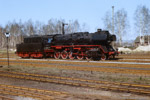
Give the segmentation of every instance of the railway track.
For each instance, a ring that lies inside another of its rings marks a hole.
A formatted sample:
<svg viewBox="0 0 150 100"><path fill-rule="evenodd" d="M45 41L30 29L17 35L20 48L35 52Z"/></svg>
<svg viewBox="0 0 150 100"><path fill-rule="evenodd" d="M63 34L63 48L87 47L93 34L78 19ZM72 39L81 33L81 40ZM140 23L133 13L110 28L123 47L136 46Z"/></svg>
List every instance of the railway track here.
<svg viewBox="0 0 150 100"><path fill-rule="evenodd" d="M135 93L139 94L150 95L150 85L133 84L125 83L111 82L103 81L91 80L75 78L62 77L54 76L42 75L26 73L11 72L5 71L0 71L1 75L0 73L1 78L2 76L5 77L21 79L34 81L43 82L58 84L60 84L72 86L82 87L98 89L106 90L126 92Z"/></svg>
<svg viewBox="0 0 150 100"><path fill-rule="evenodd" d="M150 70L149 65L140 65L132 64L134 65L126 64L111 64L106 62L101 64L102 63L91 63L85 62L87 63L80 62L82 63L70 62L61 62L61 65L60 63L56 61L57 62L49 61L51 62L47 61L37 61L39 62L35 61L19 61L15 62L17 61L13 61L12 60L11 65L17 65L28 66L45 67L57 68L62 69L71 70L88 71L104 72L119 73L129 74L146 75L150 75ZM1 65L5 65L8 63L5 61L1 61Z"/></svg>
<svg viewBox="0 0 150 100"><path fill-rule="evenodd" d="M7 96L0 96L0 100L14 100L14 99L6 97Z"/></svg>
<svg viewBox="0 0 150 100"><path fill-rule="evenodd" d="M25 61L23 62L28 61L28 62L33 61L31 62L39 61L43 61L47 62L45 61L52 62L57 62L55 61L60 62L58 61L63 62L61 61L66 62L64 61L69 62L79 62L84 63L84 62L99 63L109 63L118 64L116 63L121 64L119 63L128 64L133 64L146 65L150 65L150 59L131 59L133 58L127 59L129 58L125 59L119 59L119 58L115 60L111 60L101 61L85 60L73 60L65 59L67 60L61 59L51 59L53 58L47 59L20 59L10 58L10 60L14 62L14 61L18 62L15 60L21 61ZM7 61L7 58L0 58L0 61Z"/></svg>
<svg viewBox="0 0 150 100"><path fill-rule="evenodd" d="M17 86L9 85L0 84L0 94L7 95L15 96L28 97L40 100L53 100L57 98L53 97L55 95L67 95L67 93L63 92L52 91L39 89L33 88L21 87ZM4 98L5 99L5 97L3 96L1 97L0 95L0 98ZM8 97L8 100L12 100L14 99L9 99ZM7 97L6 99L7 100Z"/></svg>
<svg viewBox="0 0 150 100"><path fill-rule="evenodd" d="M25 60L21 59L15 59L17 60L13 59L15 60L10 60L11 63L21 64L20 63L24 64L28 63L37 64L44 65L42 64L53 65L74 65L72 66L87 65L102 66L114 66L116 67L120 65L125 65L121 67L125 67L127 66L128 68L129 64L131 66L136 66L133 68L143 68L143 67L145 68L149 68L150 62L150 60L146 59L149 61L143 62L137 62L141 60L133 61L136 59L133 59L129 60L125 59L114 61L110 60L106 61L81 61L73 60L75 61L69 60L51 60L53 59L49 60L47 58L47 60L31 59L23 59ZM5 59L0 59L1 64L2 62L4 63L8 61ZM144 61L143 59L142 61ZM141 65L142 67L140 67ZM127 62L128 61L130 62Z"/></svg>

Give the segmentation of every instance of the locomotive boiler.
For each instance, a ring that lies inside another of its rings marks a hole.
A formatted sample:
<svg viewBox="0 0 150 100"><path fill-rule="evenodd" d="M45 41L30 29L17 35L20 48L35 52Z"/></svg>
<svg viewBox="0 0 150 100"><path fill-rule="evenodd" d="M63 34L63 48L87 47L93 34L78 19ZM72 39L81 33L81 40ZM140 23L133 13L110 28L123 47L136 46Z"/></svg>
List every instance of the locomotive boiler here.
<svg viewBox="0 0 150 100"><path fill-rule="evenodd" d="M111 44L114 41L116 41L116 37L115 35L111 35L108 31L103 31L99 29L97 32L93 33L85 32L81 32L69 34L59 34L53 35L35 36L25 37L23 43L19 44L16 45L17 49L17 52L15 53L19 54L17 55L23 58L42 58L53 57L56 59L74 59L76 58L80 60L84 59L99 59L103 60L108 59L111 57L115 57L118 53L118 52L114 50Z"/></svg>

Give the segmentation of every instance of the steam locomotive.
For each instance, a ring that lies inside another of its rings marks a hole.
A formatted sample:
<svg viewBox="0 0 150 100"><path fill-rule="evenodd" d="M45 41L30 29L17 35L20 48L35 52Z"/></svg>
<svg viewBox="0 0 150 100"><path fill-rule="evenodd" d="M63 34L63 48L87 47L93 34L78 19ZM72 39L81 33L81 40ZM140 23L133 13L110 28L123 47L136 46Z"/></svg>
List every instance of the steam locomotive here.
<svg viewBox="0 0 150 100"><path fill-rule="evenodd" d="M114 41L116 41L116 37L115 35L111 35L108 31L103 31L99 29L98 30L98 31L94 33L85 32L81 32L69 34L60 34L50 35L36 36L24 37L24 42L16 45L17 51L16 50L17 55L23 58L46 58L51 57L57 59L75 59L75 58L80 60L85 59L89 60L90 59L98 59L105 60L111 58L109 57L114 57L119 54L118 53L112 46L111 43Z"/></svg>

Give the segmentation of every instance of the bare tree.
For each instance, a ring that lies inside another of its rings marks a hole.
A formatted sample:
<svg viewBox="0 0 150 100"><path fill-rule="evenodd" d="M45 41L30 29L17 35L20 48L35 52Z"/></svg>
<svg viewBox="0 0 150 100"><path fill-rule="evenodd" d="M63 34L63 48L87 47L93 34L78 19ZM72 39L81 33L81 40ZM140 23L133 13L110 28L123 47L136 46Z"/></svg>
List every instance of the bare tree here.
<svg viewBox="0 0 150 100"><path fill-rule="evenodd" d="M68 26L66 30L64 30L68 33L73 33L73 23L72 25L73 21L71 19L68 23Z"/></svg>
<svg viewBox="0 0 150 100"><path fill-rule="evenodd" d="M55 25L55 34L61 34L62 32L62 23L64 23L64 20L56 20Z"/></svg>
<svg viewBox="0 0 150 100"><path fill-rule="evenodd" d="M129 26L129 23L127 17L127 13L124 9L120 9L122 10L117 10L119 11L115 12L114 25L114 27L115 33L113 34L116 34L119 39L118 40L120 45L122 45L122 41L123 35L125 35L127 30ZM108 30L112 33L112 27L113 29L112 25L113 27L112 22L112 16L110 12L106 12L106 14L104 18L102 19L104 23L104 28Z"/></svg>
<svg viewBox="0 0 150 100"><path fill-rule="evenodd" d="M81 27L81 31L86 32L90 31L89 30L89 28L87 24L85 23L83 23Z"/></svg>
<svg viewBox="0 0 150 100"><path fill-rule="evenodd" d="M0 48L4 47L3 46L3 42L5 42L3 40L4 37L3 33L4 35L2 26L0 26Z"/></svg>
<svg viewBox="0 0 150 100"><path fill-rule="evenodd" d="M20 36L19 40L20 38L19 42L23 42L23 37L25 34L23 31L24 26L21 20L20 18L19 24L18 22L19 28L18 33L20 34L19 38Z"/></svg>
<svg viewBox="0 0 150 100"><path fill-rule="evenodd" d="M81 30L80 25L78 21L79 20L72 21L74 20L70 20L68 26L67 30L69 34L70 33L79 32Z"/></svg>
<svg viewBox="0 0 150 100"><path fill-rule="evenodd" d="M33 23L31 19L29 20L28 21L24 23L24 30L23 30L26 35L34 35L35 32Z"/></svg>
<svg viewBox="0 0 150 100"><path fill-rule="evenodd" d="M74 30L74 32L79 32L80 30L80 25L78 21L79 20L75 20L73 24Z"/></svg>
<svg viewBox="0 0 150 100"><path fill-rule="evenodd" d="M104 23L104 29L109 30L111 33L112 31L112 20L111 13L107 11L103 19L102 19Z"/></svg>
<svg viewBox="0 0 150 100"><path fill-rule="evenodd" d="M140 34L140 43L143 44L144 42L144 35L148 35L150 32L150 10L145 6L137 6L137 8L134 15L135 15L135 19L134 17L135 21L135 26L136 32ZM143 39L142 37L143 35Z"/></svg>
<svg viewBox="0 0 150 100"><path fill-rule="evenodd" d="M33 28L34 32L33 30L34 34L43 35L47 35L47 33L44 33L43 27L45 26L41 23L42 22L37 21L36 21L34 26L33 24Z"/></svg>
<svg viewBox="0 0 150 100"><path fill-rule="evenodd" d="M122 44L122 38L126 33L128 31L126 31L129 26L127 16L127 12L123 9L119 10L115 13L115 32L119 39L119 41L120 47Z"/></svg>

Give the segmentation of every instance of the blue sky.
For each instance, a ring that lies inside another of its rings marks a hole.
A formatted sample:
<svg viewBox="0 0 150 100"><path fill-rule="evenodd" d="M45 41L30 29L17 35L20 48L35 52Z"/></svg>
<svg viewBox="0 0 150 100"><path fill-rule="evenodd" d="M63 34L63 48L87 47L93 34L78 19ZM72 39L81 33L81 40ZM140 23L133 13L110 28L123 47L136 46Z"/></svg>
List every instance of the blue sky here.
<svg viewBox="0 0 150 100"><path fill-rule="evenodd" d="M95 30L98 28L104 28L102 19L107 11L110 11L111 13L111 7L114 6L115 6L115 11L116 11L123 8L127 11L128 17L128 19L130 23L131 29L130 33L128 33L128 35L130 38L125 37L124 39L134 39L135 34L134 27L134 13L138 5L144 5L150 9L150 0L0 0L0 25L4 26L10 21L11 23L14 19L17 23L21 18L22 22L28 21L26 20L32 19L33 21L37 21L37 20L46 24L48 20L52 18L55 19L64 19L66 22L70 20L75 20L77 19L81 24L84 23L88 24L89 30L91 32L97 31Z"/></svg>

